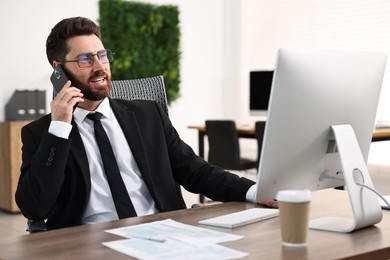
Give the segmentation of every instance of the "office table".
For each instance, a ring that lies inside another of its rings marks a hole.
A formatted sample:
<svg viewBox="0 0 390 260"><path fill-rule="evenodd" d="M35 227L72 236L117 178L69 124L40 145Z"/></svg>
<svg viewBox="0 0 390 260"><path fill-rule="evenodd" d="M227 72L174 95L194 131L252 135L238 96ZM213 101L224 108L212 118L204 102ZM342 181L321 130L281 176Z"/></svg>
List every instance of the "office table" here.
<svg viewBox="0 0 390 260"><path fill-rule="evenodd" d="M122 238L105 232L103 230L155 221L169 218L183 223L197 225L198 220L259 206L252 203L240 202L228 202L191 209L181 210L141 217L131 218L91 225L86 225L49 231L38 233L0 239L0 259L129 259L129 257L102 245L102 242L117 240ZM216 230L242 235L244 239L223 243L221 245L249 253L249 257L245 259L364 259L390 259L390 211L383 211L383 218L381 222L374 226L350 233L336 233L324 231L309 230L308 237L308 246L303 249L291 249L281 246L279 219L275 218L233 229L206 227ZM310 218L330 216L350 215L347 192L331 189L314 192L310 213Z"/></svg>
<svg viewBox="0 0 390 260"><path fill-rule="evenodd" d="M190 129L194 129L198 131L198 150L199 148L198 155L203 158L204 158L204 138L206 134L206 129L204 125L191 125L187 127ZM380 129L375 129L373 133L372 140L372 142L382 141L386 141L390 140L390 128L382 128ZM256 138L255 133L255 128L254 128L250 126L237 126L237 132L239 137L242 138Z"/></svg>

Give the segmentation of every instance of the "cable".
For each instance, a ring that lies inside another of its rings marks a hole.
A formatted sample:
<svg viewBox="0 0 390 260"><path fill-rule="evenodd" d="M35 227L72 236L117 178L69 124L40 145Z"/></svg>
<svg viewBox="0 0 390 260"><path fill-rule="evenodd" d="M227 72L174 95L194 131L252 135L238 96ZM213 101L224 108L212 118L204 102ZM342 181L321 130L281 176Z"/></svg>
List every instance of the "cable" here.
<svg viewBox="0 0 390 260"><path fill-rule="evenodd" d="M364 184L356 182L356 184L364 188L366 188L373 192L381 198L386 204L390 209L390 204L379 192L372 188Z"/></svg>
<svg viewBox="0 0 390 260"><path fill-rule="evenodd" d="M390 204L379 192L372 188L362 183L360 183L355 180L355 183L360 186L364 188L366 188L373 192L383 200L389 209L390 209ZM323 178L331 179L336 180L342 181L344 180L343 178L338 176L336 177L329 175L330 174L326 171L321 175L320 179Z"/></svg>

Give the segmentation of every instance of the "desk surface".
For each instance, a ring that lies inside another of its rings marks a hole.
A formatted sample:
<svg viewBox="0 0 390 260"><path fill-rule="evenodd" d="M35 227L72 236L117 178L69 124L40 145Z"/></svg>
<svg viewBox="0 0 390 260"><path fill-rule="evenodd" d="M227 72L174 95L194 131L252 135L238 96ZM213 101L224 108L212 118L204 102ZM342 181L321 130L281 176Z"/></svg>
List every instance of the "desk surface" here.
<svg viewBox="0 0 390 260"><path fill-rule="evenodd" d="M375 129L373 133L373 141L377 141L390 140L390 127L383 128ZM241 126L237 125L237 131L239 135L247 136L248 137L255 137L255 128L251 126L247 125ZM191 125L187 128L197 130L201 133L205 134L206 133L206 129L204 125Z"/></svg>
<svg viewBox="0 0 390 260"><path fill-rule="evenodd" d="M247 125L241 126L243 125L238 125L236 126L238 134L246 134L255 136L255 128L251 126ZM189 125L188 127L189 129L193 129L197 130L201 133L206 133L206 129L205 125Z"/></svg>
<svg viewBox="0 0 390 260"><path fill-rule="evenodd" d="M373 141L379 141L390 140L390 128L381 128L379 129L375 129L373 133Z"/></svg>
<svg viewBox="0 0 390 260"><path fill-rule="evenodd" d="M125 255L103 246L102 242L117 240L122 238L103 232L108 229L144 223L169 218L188 224L197 225L197 221L206 218L254 207L253 203L231 202L192 209L182 210L142 217L138 217L91 225L87 225L9 238L0 240L0 259L117 259L130 259ZM282 247L281 244L278 218L268 220L234 229L211 228L217 230L246 236L241 240L223 243L224 245L250 254L248 259L333 259L337 258L372 259L388 259L390 255L390 211L384 211L383 220L377 225L358 231L349 234L310 230L308 234L308 245L306 249L295 250ZM332 189L313 192L313 199L310 212L311 218L330 216L349 215L349 210L347 196L347 192Z"/></svg>

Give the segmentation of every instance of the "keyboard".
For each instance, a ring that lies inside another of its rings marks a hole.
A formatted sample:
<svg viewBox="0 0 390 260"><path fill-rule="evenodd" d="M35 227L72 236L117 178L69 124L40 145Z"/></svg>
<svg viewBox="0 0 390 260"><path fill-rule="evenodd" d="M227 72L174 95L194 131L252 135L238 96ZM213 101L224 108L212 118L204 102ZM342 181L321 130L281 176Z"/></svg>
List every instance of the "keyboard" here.
<svg viewBox="0 0 390 260"><path fill-rule="evenodd" d="M279 216L279 210L271 208L253 208L251 209L245 210L220 216L199 221L198 223L204 225L208 225L227 228L233 228L238 227L249 224L272 218Z"/></svg>

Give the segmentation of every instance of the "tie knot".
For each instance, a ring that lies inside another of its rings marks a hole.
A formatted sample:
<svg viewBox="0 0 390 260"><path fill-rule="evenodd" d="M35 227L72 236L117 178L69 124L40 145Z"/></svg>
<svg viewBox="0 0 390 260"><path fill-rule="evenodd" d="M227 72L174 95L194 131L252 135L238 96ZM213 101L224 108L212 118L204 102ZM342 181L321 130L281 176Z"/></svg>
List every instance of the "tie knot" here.
<svg viewBox="0 0 390 260"><path fill-rule="evenodd" d="M88 118L95 122L100 122L101 116L102 118L102 113L98 112L94 112L96 113L91 113L87 115L87 119Z"/></svg>

